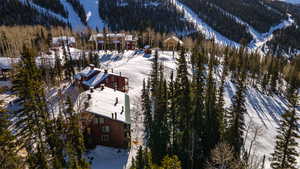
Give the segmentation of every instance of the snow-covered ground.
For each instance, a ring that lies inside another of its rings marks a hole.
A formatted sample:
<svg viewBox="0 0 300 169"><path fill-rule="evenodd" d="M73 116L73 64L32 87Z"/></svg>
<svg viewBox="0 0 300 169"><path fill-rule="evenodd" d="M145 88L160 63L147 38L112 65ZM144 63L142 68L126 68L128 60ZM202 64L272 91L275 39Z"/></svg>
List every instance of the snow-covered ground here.
<svg viewBox="0 0 300 169"><path fill-rule="evenodd" d="M294 4L300 4L300 0L278 0L280 1L289 3Z"/></svg>
<svg viewBox="0 0 300 169"><path fill-rule="evenodd" d="M78 31L82 30L86 27L85 26L81 21L78 15L75 11L70 3L65 0L60 0L61 4L63 4L65 8L69 15L67 21L68 19L68 23L69 21L71 25L73 30Z"/></svg>

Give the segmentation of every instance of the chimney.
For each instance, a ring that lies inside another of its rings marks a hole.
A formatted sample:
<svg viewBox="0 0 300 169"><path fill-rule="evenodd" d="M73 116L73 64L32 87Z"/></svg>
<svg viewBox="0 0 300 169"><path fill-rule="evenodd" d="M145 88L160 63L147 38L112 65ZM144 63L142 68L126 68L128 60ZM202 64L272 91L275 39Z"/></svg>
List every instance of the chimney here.
<svg viewBox="0 0 300 169"><path fill-rule="evenodd" d="M112 119L114 119L114 113L112 113Z"/></svg>
<svg viewBox="0 0 300 169"><path fill-rule="evenodd" d="M121 71L120 74L119 72L120 76L122 76Z"/></svg>
<svg viewBox="0 0 300 169"><path fill-rule="evenodd" d="M111 70L112 74L113 72L113 67Z"/></svg>
<svg viewBox="0 0 300 169"><path fill-rule="evenodd" d="M94 87L90 87L90 93L93 93L94 91Z"/></svg>
<svg viewBox="0 0 300 169"><path fill-rule="evenodd" d="M117 113L115 113L115 118L117 121Z"/></svg>
<svg viewBox="0 0 300 169"><path fill-rule="evenodd" d="M107 68L106 70L105 68L104 73L107 74L108 72Z"/></svg>
<svg viewBox="0 0 300 169"><path fill-rule="evenodd" d="M90 69L93 70L94 70L95 66L94 64L89 64Z"/></svg>

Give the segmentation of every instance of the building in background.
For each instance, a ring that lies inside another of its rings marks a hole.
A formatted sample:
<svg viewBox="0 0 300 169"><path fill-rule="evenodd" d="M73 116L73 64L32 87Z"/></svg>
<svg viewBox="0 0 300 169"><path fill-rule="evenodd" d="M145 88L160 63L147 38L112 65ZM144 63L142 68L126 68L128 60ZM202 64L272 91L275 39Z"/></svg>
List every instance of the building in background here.
<svg viewBox="0 0 300 169"><path fill-rule="evenodd" d="M75 47L76 43L76 41L75 37L61 36L59 37L53 37L52 40L52 47L58 47L62 46L67 45L71 47Z"/></svg>
<svg viewBox="0 0 300 169"><path fill-rule="evenodd" d="M129 34L121 33L106 33L108 34L103 33L99 33L97 34L91 35L90 39L89 40L90 42L94 42L96 46L97 50L102 50L109 49L120 50L124 49L128 50L132 50L136 48L137 44L137 37L134 36Z"/></svg>
<svg viewBox="0 0 300 169"><path fill-rule="evenodd" d="M166 50L171 50L173 51L178 48L178 47L183 46L183 41L181 41L178 37L174 36L172 36L168 38L163 41L163 45Z"/></svg>

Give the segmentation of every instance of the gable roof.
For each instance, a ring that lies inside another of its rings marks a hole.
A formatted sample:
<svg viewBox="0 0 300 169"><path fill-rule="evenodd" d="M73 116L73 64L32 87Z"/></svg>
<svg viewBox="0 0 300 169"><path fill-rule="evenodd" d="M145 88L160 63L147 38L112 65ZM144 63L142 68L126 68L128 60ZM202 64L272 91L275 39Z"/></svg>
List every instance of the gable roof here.
<svg viewBox="0 0 300 169"><path fill-rule="evenodd" d="M174 36L172 36L164 40L164 44L165 43L170 40L174 40L178 42L178 43L182 45L183 44L183 40L182 42L178 37Z"/></svg>
<svg viewBox="0 0 300 169"><path fill-rule="evenodd" d="M67 41L68 43L69 44L77 42L76 41L75 37L61 36L59 37L53 37L52 39L52 43L55 44L60 42L61 41Z"/></svg>

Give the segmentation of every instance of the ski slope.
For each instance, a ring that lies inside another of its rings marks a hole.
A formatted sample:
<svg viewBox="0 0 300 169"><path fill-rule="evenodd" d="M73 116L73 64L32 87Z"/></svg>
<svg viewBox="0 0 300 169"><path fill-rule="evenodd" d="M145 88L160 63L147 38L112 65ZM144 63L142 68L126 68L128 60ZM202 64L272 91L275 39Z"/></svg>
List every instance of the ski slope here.
<svg viewBox="0 0 300 169"><path fill-rule="evenodd" d="M69 14L68 18L68 22L71 24L72 28L74 31L78 31L82 30L86 27L81 21L78 15L75 11L70 3L65 0L60 0L61 4L63 4L66 10Z"/></svg>
<svg viewBox="0 0 300 169"><path fill-rule="evenodd" d="M86 13L88 26L93 29L96 30L97 27L99 30L103 30L105 23L102 19L99 14L99 0L80 0L80 2L83 6L85 10Z"/></svg>
<svg viewBox="0 0 300 169"><path fill-rule="evenodd" d="M300 0L278 0L280 1L293 4L300 4Z"/></svg>

